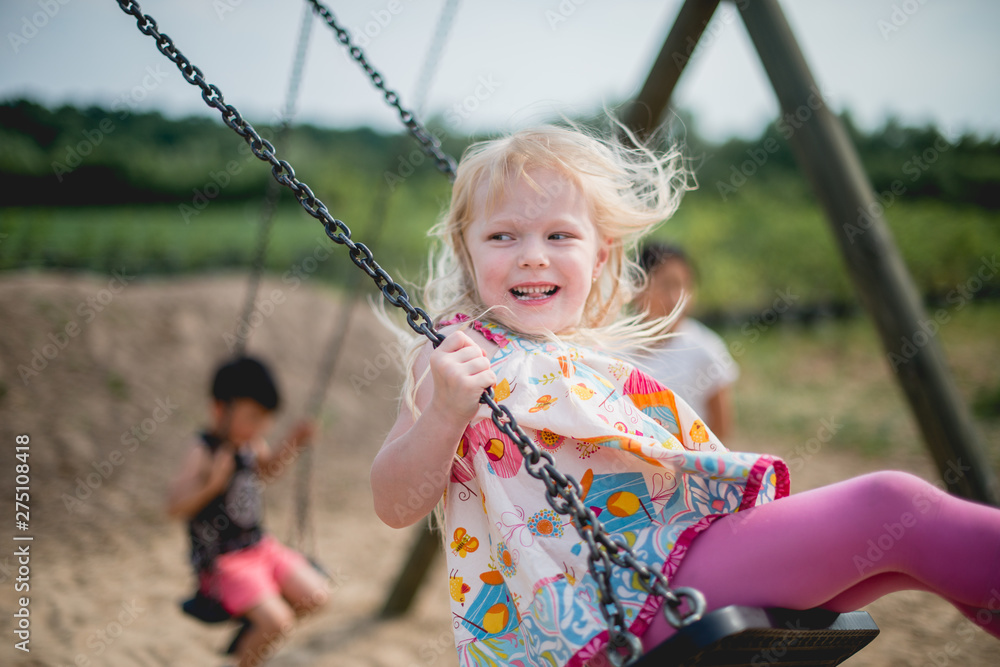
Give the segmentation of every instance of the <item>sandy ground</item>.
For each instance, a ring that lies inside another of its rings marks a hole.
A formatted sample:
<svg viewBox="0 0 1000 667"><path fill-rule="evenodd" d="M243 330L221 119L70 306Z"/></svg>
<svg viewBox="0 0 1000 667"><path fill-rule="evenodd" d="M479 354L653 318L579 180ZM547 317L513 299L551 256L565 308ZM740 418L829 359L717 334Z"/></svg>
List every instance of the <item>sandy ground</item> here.
<svg viewBox="0 0 1000 667"><path fill-rule="evenodd" d="M231 331L245 286L243 276L144 282L91 276L21 273L0 278L0 442L8 460L0 468L0 495L13 515L14 460L11 454L17 433L30 435L30 530L4 529L8 546L0 551L0 664L62 666L226 665L220 653L234 626L206 626L183 616L177 602L192 588L183 529L163 516L164 491L189 435L205 423L206 388L213 365L228 352L223 335ZM372 513L367 468L394 416L399 372L387 364L392 339L363 305L348 332L346 348L322 413L322 434L312 465L314 552L333 577L333 602L327 610L304 624L271 664L280 665L403 667L455 665L443 563L439 558L410 615L388 623L374 620L414 534L387 528ZM933 595L904 593L886 597L868 608L883 631L871 646L847 663L853 666L1000 665L1000 646ZM341 310L332 293L307 285L297 288L266 280L261 295L282 301L255 331L249 348L274 364L288 400L275 434L286 430L310 391L323 347ZM932 470L924 460L883 461L823 450L822 465L808 465L793 487L802 490L878 468L903 468L932 479ZM267 524L282 540L289 540L296 469L268 490ZM31 535L30 592L17 593L13 535ZM20 596L30 596L30 654L15 650L13 611ZM144 438L136 443L127 437L134 427ZM19 372L34 361L37 374ZM770 450L782 455L780 442Z"/></svg>

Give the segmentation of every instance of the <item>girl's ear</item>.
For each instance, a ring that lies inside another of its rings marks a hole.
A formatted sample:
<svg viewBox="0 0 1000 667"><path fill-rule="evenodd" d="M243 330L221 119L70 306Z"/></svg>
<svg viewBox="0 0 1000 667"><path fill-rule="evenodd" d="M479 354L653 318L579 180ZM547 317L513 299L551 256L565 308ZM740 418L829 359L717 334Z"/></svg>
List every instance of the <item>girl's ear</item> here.
<svg viewBox="0 0 1000 667"><path fill-rule="evenodd" d="M606 238L598 242L598 248L595 265L593 273L593 280L595 281L600 275L610 256L611 251L612 239Z"/></svg>

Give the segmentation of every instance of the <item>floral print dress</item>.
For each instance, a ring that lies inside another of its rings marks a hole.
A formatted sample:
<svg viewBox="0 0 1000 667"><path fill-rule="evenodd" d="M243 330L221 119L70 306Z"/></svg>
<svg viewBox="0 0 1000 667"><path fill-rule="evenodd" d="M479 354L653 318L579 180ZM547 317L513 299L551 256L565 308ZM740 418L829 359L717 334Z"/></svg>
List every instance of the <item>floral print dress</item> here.
<svg viewBox="0 0 1000 667"><path fill-rule="evenodd" d="M499 346L490 363L497 377L495 399L510 410L526 434L553 457L556 468L580 482L586 505L592 508L608 533L623 535L643 563L661 569L669 581L694 538L716 518L787 495L789 484L786 465L772 456L728 451L679 397L630 364L600 352L563 343L518 337L493 324L474 322L474 327ZM597 603L597 587L587 568L588 550L568 517L557 513L548 504L543 483L526 473L520 451L493 423L485 406L462 435L444 499L447 561L453 626L461 666L581 665L605 649L608 633ZM616 567L612 585L624 608L632 633L642 634L661 605L660 598L646 594L629 572Z"/></svg>

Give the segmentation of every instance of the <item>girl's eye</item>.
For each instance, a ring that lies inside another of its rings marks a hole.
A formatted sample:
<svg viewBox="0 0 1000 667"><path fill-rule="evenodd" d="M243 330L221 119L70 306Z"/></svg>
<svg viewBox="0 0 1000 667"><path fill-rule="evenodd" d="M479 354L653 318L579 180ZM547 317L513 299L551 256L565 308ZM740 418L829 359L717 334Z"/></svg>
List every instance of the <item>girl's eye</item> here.
<svg viewBox="0 0 1000 667"><path fill-rule="evenodd" d="M494 240L501 241L510 240L511 236L506 233L494 233L489 236L489 240Z"/></svg>
<svg viewBox="0 0 1000 667"><path fill-rule="evenodd" d="M571 235L564 233L555 233L548 236L552 240L562 240L569 239Z"/></svg>

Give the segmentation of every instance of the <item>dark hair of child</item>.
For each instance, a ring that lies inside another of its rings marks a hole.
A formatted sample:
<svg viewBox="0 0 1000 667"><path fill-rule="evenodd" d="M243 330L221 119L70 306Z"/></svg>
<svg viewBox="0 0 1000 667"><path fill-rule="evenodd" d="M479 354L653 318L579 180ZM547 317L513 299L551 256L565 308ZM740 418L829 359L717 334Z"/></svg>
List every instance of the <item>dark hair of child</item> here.
<svg viewBox="0 0 1000 667"><path fill-rule="evenodd" d="M280 395L272 374L262 362L252 357L238 357L224 364L217 370L212 385L212 396L217 400L227 403L240 398L250 398L269 411L275 411L280 403Z"/></svg>
<svg viewBox="0 0 1000 667"><path fill-rule="evenodd" d="M664 242L652 241L643 245L639 258L639 264L648 275L662 264L669 260L674 259L678 260L688 267L693 278L697 281L698 275L697 269L690 257L680 246Z"/></svg>

